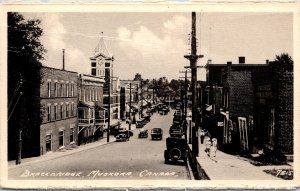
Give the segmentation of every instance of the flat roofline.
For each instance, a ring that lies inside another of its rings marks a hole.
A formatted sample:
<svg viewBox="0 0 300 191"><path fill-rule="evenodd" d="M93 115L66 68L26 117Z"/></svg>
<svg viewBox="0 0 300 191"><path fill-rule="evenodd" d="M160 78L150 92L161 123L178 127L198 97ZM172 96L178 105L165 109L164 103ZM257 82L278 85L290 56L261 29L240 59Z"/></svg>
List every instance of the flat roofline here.
<svg viewBox="0 0 300 191"><path fill-rule="evenodd" d="M231 64L231 67L242 66L240 67L249 66L254 66L252 67L257 66L269 66L269 65L264 63L262 64ZM229 64L206 64L205 67L216 66L226 66Z"/></svg>
<svg viewBox="0 0 300 191"><path fill-rule="evenodd" d="M55 68L50 67L42 65L42 68L46 68L56 70L68 72L78 74L78 72L77 72L66 70Z"/></svg>

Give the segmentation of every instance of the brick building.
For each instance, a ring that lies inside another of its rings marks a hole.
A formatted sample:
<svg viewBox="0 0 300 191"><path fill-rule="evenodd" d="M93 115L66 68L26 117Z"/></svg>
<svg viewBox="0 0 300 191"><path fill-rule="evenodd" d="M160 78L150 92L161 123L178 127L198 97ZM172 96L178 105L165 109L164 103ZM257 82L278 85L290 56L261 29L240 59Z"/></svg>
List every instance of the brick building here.
<svg viewBox="0 0 300 191"><path fill-rule="evenodd" d="M99 77L91 76L92 75L79 74L78 90L79 94L78 117L78 145L85 143L97 140L103 136L103 131L106 127L105 123L107 114L105 114L105 110L103 107L103 91L104 79Z"/></svg>
<svg viewBox="0 0 300 191"><path fill-rule="evenodd" d="M279 151L284 154L289 155L293 155L293 64L289 65L276 62L271 62L266 70L262 71L253 72L252 79L254 86L254 105L255 109L254 116L254 135L255 149L260 150L266 148Z"/></svg>
<svg viewBox="0 0 300 191"><path fill-rule="evenodd" d="M212 134L214 136L218 138L220 145L228 148L232 151L246 151L251 150L253 142L253 122L254 100L254 91L252 81L252 72L263 70L269 65L265 64L245 64L243 59L238 59L243 61L238 64L233 64L229 62L226 64L206 64L207 76L207 87L205 91L206 97L205 103L206 105L205 122Z"/></svg>
<svg viewBox="0 0 300 191"><path fill-rule="evenodd" d="M40 101L41 109L45 112L40 127L40 153L41 155L51 151L56 151L76 146L77 138L77 117L78 95L77 83L78 79L77 73L69 71L46 67L42 67L42 82L40 88Z"/></svg>

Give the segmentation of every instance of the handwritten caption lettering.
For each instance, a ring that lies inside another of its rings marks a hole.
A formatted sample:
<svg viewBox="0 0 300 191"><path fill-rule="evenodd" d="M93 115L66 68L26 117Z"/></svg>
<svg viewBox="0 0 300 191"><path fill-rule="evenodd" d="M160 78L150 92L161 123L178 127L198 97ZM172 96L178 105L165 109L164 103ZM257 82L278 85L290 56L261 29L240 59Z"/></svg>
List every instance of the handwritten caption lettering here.
<svg viewBox="0 0 300 191"><path fill-rule="evenodd" d="M179 175L175 172L153 172L148 170L144 170L136 173L136 176L133 176L133 172L103 172L99 170L93 170L85 174L84 172L38 172L34 172L27 170L25 170L20 176L20 177L24 178L28 178L49 177L85 177L91 179L93 179L101 177L126 177L130 178L135 177L141 178L146 177L176 177Z"/></svg>

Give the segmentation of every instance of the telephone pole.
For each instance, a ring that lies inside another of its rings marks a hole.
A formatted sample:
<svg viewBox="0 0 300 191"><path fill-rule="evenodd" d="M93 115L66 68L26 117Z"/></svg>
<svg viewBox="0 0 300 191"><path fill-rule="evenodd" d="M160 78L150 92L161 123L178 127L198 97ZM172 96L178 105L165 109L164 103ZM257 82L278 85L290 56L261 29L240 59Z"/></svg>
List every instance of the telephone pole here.
<svg viewBox="0 0 300 191"><path fill-rule="evenodd" d="M192 130L192 150L194 155L198 157L199 152L198 139L198 126L195 125L199 123L196 123L196 107L197 99L196 101L197 95L197 91L196 87L197 79L197 59L203 57L203 55L197 55L197 51L196 32L196 13L192 11L192 17L191 46L191 53L192 54L183 56L189 60L190 60L190 64L192 80L191 79L192 101L192 121L193 125Z"/></svg>
<svg viewBox="0 0 300 191"><path fill-rule="evenodd" d="M130 92L130 96L129 107L129 130L131 130L131 102L132 98L131 91L131 83L129 83L130 88L129 86L130 90L128 91Z"/></svg>

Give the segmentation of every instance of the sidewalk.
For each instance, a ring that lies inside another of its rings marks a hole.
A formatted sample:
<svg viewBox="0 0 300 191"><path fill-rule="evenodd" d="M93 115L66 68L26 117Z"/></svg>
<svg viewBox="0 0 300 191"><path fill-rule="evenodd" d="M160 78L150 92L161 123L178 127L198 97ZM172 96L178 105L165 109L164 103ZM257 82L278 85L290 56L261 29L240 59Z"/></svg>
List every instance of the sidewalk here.
<svg viewBox="0 0 300 191"><path fill-rule="evenodd" d="M199 157L196 158L198 162L202 168L206 173L211 180L283 180L278 177L273 176L262 171L268 169L290 168L294 168L288 165L276 166L262 166L258 167L251 164L249 160L238 156L228 154L218 150L216 156L217 157L208 157L204 150L205 150L205 144L199 144Z"/></svg>
<svg viewBox="0 0 300 191"><path fill-rule="evenodd" d="M97 141L74 147L74 148L67 149L55 152L51 152L47 153L44 155L36 157L26 158L22 159L20 165L16 165L15 162L15 160L11 161L8 161L8 168L11 169L16 168L27 165L32 164L39 162L46 161L58 158L80 152L86 150L90 149L103 145L109 144L115 142L115 137L111 135L110 138L110 142L107 142L107 137L106 133L105 133L102 139L101 139Z"/></svg>

